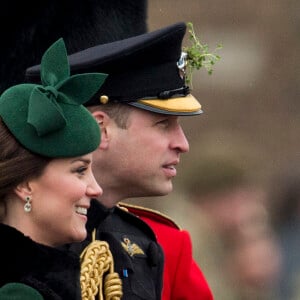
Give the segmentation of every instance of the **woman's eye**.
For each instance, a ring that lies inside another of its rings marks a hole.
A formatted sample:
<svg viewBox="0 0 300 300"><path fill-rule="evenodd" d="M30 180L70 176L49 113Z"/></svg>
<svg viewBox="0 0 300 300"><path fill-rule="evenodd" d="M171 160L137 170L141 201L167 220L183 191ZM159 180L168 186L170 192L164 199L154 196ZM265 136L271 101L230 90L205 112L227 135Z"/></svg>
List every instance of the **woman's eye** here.
<svg viewBox="0 0 300 300"><path fill-rule="evenodd" d="M87 169L87 167L80 167L76 169L76 173L81 174L79 175L84 175Z"/></svg>

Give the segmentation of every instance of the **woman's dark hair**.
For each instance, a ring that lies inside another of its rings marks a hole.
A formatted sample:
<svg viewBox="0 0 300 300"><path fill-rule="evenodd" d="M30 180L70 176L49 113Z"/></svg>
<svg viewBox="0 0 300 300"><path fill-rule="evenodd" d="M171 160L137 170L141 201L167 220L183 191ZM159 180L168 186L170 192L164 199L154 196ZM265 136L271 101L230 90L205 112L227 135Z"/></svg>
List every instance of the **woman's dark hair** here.
<svg viewBox="0 0 300 300"><path fill-rule="evenodd" d="M35 154L24 148L14 137L0 118L0 204L7 194L13 191L13 190L17 185L26 180L38 177L42 174L44 170L47 165L52 159Z"/></svg>

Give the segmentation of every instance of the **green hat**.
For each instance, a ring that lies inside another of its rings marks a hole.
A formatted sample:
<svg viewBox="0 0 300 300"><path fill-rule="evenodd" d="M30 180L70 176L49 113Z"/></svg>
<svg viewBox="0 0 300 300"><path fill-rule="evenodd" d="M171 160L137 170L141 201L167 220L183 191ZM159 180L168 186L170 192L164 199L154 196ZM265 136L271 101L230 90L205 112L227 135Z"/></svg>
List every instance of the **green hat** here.
<svg viewBox="0 0 300 300"><path fill-rule="evenodd" d="M41 85L35 84L22 84L14 86L6 90L0 97L0 115L7 127L14 136L24 147L33 152L48 157L73 157L82 155L94 151L98 146L100 142L100 133L98 124L89 112L82 104L87 101L94 95L105 80L108 75L100 73L87 73L70 76L70 69L65 45L62 39L58 39L45 53L42 58L41 67Z"/></svg>
<svg viewBox="0 0 300 300"><path fill-rule="evenodd" d="M43 298L41 294L36 290L31 287L24 284L18 283L8 283L0 288L0 299L5 300L43 300Z"/></svg>

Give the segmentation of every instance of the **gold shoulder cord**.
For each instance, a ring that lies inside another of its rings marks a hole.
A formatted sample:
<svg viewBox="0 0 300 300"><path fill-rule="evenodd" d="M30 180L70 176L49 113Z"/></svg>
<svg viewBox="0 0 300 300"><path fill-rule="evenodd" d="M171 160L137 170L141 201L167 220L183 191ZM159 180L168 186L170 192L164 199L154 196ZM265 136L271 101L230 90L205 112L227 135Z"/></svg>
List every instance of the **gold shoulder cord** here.
<svg viewBox="0 0 300 300"><path fill-rule="evenodd" d="M95 240L96 231L95 228L92 234L93 240L83 251L80 256L81 263L80 280L81 286L82 300L94 300L96 295L99 294L99 300L120 300L123 294L122 291L122 282L117 272L114 272L114 266L113 257L107 242L98 240ZM103 280L104 282L104 291L103 288Z"/></svg>

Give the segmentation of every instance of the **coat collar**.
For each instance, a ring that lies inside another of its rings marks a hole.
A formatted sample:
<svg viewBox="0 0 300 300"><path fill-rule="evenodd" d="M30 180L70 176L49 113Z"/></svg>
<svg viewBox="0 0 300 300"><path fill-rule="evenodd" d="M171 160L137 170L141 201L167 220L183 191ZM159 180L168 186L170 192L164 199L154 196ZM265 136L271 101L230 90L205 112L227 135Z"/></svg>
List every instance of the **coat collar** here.
<svg viewBox="0 0 300 300"><path fill-rule="evenodd" d="M35 242L14 228L0 223L0 233L1 239L0 256L2 260L0 271L0 286L9 282L23 282L36 288L44 295L52 294L59 295L63 299L80 299L80 288L79 275L80 267L79 258L76 254L66 250L49 247Z"/></svg>

